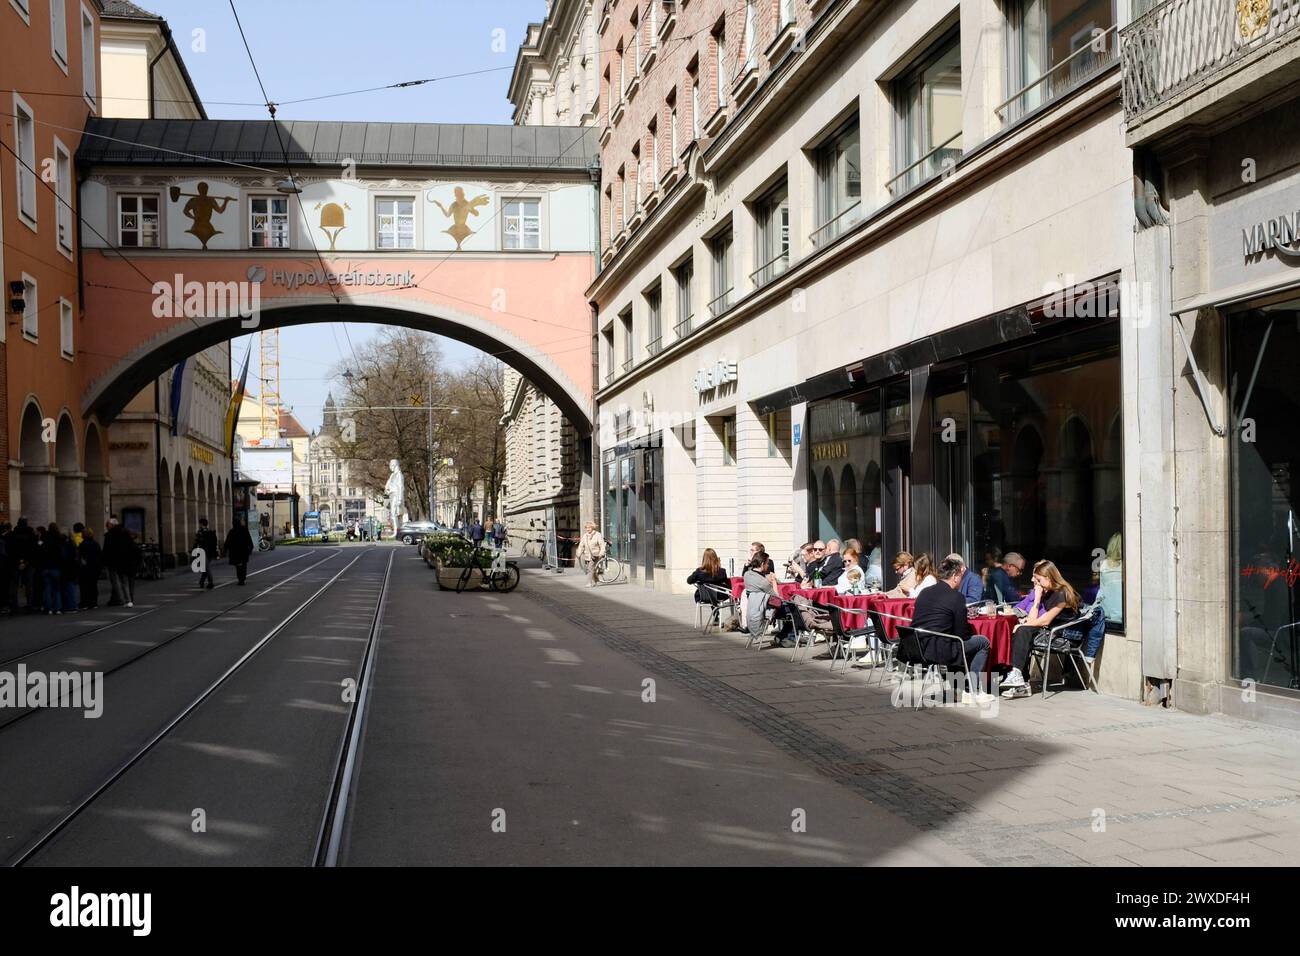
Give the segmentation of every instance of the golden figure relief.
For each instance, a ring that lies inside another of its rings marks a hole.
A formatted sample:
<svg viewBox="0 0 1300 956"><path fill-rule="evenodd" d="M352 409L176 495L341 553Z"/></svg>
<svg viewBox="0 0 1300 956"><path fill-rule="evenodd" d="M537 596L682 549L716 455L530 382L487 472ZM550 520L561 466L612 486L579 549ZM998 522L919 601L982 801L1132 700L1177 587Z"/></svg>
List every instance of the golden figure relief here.
<svg viewBox="0 0 1300 956"><path fill-rule="evenodd" d="M459 252L464 240L474 233L467 223L469 215L479 215L478 209L490 202L488 195L480 195L471 200L466 198L463 188L458 186L454 189L455 199L448 207L444 207L438 200L432 200L443 214L454 221L452 226L443 231L455 240Z"/></svg>
<svg viewBox="0 0 1300 956"><path fill-rule="evenodd" d="M319 219L319 227L326 235L330 242L329 251L334 252L337 238L346 226L344 210L350 210L350 205L345 202L341 205L333 202L323 204L319 203L314 207L321 211Z"/></svg>
<svg viewBox="0 0 1300 956"><path fill-rule="evenodd" d="M183 196L190 197L182 211L185 216L193 221L193 226L185 231L197 237L206 251L209 239L223 231L212 226L211 219L214 214L223 214L230 202L237 201L236 197L223 196L219 197L208 195L209 186L207 182L198 182L197 193L181 193L179 186L171 186L169 192L171 200L176 203Z"/></svg>
<svg viewBox="0 0 1300 956"><path fill-rule="evenodd" d="M1236 9L1239 27L1242 39L1247 41L1251 39L1262 30L1266 29L1270 21L1272 10L1272 0L1236 0Z"/></svg>

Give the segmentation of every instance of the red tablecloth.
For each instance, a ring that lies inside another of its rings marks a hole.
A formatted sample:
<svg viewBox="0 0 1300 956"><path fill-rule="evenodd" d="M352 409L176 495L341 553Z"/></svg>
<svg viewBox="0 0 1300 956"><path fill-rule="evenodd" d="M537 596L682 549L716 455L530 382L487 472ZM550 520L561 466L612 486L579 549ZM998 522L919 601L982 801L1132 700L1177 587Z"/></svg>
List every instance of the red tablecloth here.
<svg viewBox="0 0 1300 956"><path fill-rule="evenodd" d="M1011 666L1012 634L1020 619L1014 615L997 615L992 617L980 616L971 620L971 626L975 633L985 636L990 642L989 666Z"/></svg>
<svg viewBox="0 0 1300 956"><path fill-rule="evenodd" d="M799 595L821 603L827 603L837 595L833 587L811 589L801 587L797 582L784 582L778 584L778 593L783 600L788 600L795 595ZM744 590L743 577L732 577L730 581L733 599L739 600Z"/></svg>
<svg viewBox="0 0 1300 956"><path fill-rule="evenodd" d="M860 610L874 610L894 617L882 617L882 623L887 636L892 639L897 637L897 625L905 622L895 619L900 617L910 621L914 611L915 599L888 597L882 594L864 595L836 595L827 602L849 609ZM981 615L970 620L973 632L986 637L990 642L989 666L1009 666L1011 662L1012 633L1019 622L1015 615L1001 615L986 617ZM865 615L852 615L845 625L853 628L865 626Z"/></svg>

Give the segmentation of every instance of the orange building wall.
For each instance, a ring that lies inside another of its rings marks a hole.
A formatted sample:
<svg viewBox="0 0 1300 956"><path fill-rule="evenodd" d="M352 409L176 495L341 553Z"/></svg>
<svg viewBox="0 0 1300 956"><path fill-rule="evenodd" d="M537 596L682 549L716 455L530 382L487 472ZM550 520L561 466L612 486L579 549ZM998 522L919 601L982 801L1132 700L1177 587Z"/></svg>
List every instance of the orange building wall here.
<svg viewBox="0 0 1300 956"><path fill-rule="evenodd" d="M54 156L55 136L74 158L91 107L82 95L81 1L68 0L66 6L67 72L53 59L49 0L29 0L30 24L9 1L0 5L0 35L3 39L3 53L0 57L0 135L7 146L17 150L14 111L15 88L35 116L36 196L37 226L35 232L18 214L17 163L14 153L0 147L0 208L4 217L5 347L4 413L0 449L7 447L6 461L21 454L20 419L29 401L35 397L43 417L57 419L64 411L70 416L78 444L78 462L84 462L85 427L79 408L84 317L80 305L75 211L72 259L66 257L58 244L56 198L51 184L39 179L43 161ZM22 316L8 313L8 282L20 279L25 272L36 281L40 340L34 343L22 335ZM60 356L59 297L73 304L75 357L72 362ZM95 2L84 3L95 22L95 48L98 52L99 8ZM78 192L74 183L69 195L75 210ZM49 464L54 464L54 447L46 446ZM99 65L96 51L96 94L99 90ZM8 499L8 477L3 492Z"/></svg>

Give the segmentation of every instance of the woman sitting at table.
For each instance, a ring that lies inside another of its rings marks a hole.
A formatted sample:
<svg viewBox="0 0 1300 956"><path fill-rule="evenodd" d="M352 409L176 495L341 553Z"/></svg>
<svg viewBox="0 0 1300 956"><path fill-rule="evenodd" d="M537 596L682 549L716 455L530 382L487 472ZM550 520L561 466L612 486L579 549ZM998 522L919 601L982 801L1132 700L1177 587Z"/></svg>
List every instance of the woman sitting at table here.
<svg viewBox="0 0 1300 956"><path fill-rule="evenodd" d="M834 586L837 594L864 594L870 590L868 582L867 573L862 567L859 560L860 556L856 549L850 548L844 552L845 571L836 582Z"/></svg>
<svg viewBox="0 0 1300 956"><path fill-rule="evenodd" d="M935 573L936 569L928 553L923 552L915 560L913 568L916 578L916 584L908 596L915 598L925 589L939 582Z"/></svg>
<svg viewBox="0 0 1300 956"><path fill-rule="evenodd" d="M915 558L908 552L900 551L895 556L893 563L894 572L900 579L896 587L887 592L887 596L893 598L902 598L910 596L911 592L916 587L917 579L913 567Z"/></svg>
<svg viewBox="0 0 1300 956"><path fill-rule="evenodd" d="M746 628L753 637L761 639L767 623L766 612L769 601L780 596L777 577L771 573L764 573L769 559L766 552L759 551L749 562L743 576L742 610ZM793 647L793 640L789 639L781 642L783 647Z"/></svg>
<svg viewBox="0 0 1300 956"><path fill-rule="evenodd" d="M713 605L719 603L720 595L708 589L717 588L730 591L730 580L715 550L707 547L703 553L700 566L688 576L686 584L696 586L695 597L696 603Z"/></svg>
<svg viewBox="0 0 1300 956"><path fill-rule="evenodd" d="M1079 607L1079 597L1070 584L1064 580L1054 563L1048 560L1040 560L1033 568L1031 603L1023 623L1014 630L1012 637L1012 670L1002 682L1004 699L1028 698L1032 692L1026 677L1035 639L1053 625L1063 623L1076 615Z"/></svg>

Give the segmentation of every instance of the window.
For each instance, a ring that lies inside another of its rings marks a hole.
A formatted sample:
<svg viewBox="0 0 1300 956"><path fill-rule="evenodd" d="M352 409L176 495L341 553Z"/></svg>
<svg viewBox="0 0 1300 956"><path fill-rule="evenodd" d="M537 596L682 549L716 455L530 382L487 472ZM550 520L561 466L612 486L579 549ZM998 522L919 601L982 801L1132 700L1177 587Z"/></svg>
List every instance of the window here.
<svg viewBox="0 0 1300 956"><path fill-rule="evenodd" d="M676 286L677 322L675 326L675 333L679 339L691 333L693 314L692 296L693 268L693 258L688 258L673 270Z"/></svg>
<svg viewBox="0 0 1300 956"><path fill-rule="evenodd" d="M699 82L698 78L693 78L691 89L692 102L691 106L692 126L692 141L698 140L700 136L700 123L701 101Z"/></svg>
<svg viewBox="0 0 1300 956"><path fill-rule="evenodd" d="M631 22L632 37L630 46L632 65L632 77L639 75L640 67L640 28L637 14L634 12Z"/></svg>
<svg viewBox="0 0 1300 956"><path fill-rule="evenodd" d="M24 291L24 308L22 324L22 334L32 341L38 341L39 323L36 282L29 276L24 273L22 280Z"/></svg>
<svg viewBox="0 0 1300 956"><path fill-rule="evenodd" d="M733 290L732 267L732 232L730 228L726 228L709 242L712 259L712 275L711 300L709 305L710 317L716 317L729 309L731 304L731 294Z"/></svg>
<svg viewBox="0 0 1300 956"><path fill-rule="evenodd" d="M17 177L19 217L35 228L37 213L36 192L37 184L36 180L35 127L34 112L15 94L14 102Z"/></svg>
<svg viewBox="0 0 1300 956"><path fill-rule="evenodd" d="M73 306L67 301L60 298L60 348L61 356L71 360L74 356L73 331Z"/></svg>
<svg viewBox="0 0 1300 956"><path fill-rule="evenodd" d="M778 414L773 412L766 415L767 451L768 458L775 458L780 456L780 451L778 441Z"/></svg>
<svg viewBox="0 0 1300 956"><path fill-rule="evenodd" d="M1115 24L1114 0L1011 0L1007 8L1007 81L1009 98L998 111L1003 122L1010 122L1085 81L1113 60L1114 40L1107 41Z"/></svg>
<svg viewBox="0 0 1300 956"><path fill-rule="evenodd" d="M605 384L612 382L615 376L614 369L614 333L612 323L608 328L602 331L602 342L604 355L605 377Z"/></svg>
<svg viewBox="0 0 1300 956"><path fill-rule="evenodd" d="M716 108L720 109L725 106L730 79L728 75L725 56L726 52L726 33L725 20L719 24L713 35L715 56L714 61L714 72L716 83Z"/></svg>
<svg viewBox="0 0 1300 956"><path fill-rule="evenodd" d="M862 206L859 120L856 115L816 151L816 208L818 227L811 236L814 245L820 246L834 239L862 219Z"/></svg>
<svg viewBox="0 0 1300 956"><path fill-rule="evenodd" d="M651 122L649 127L650 155L648 189L652 193L659 180L659 160L660 144L657 120Z"/></svg>
<svg viewBox="0 0 1300 956"><path fill-rule="evenodd" d="M661 349L662 338L661 287L657 285L646 293L646 299L649 340L647 344L647 350L651 356L658 354Z"/></svg>
<svg viewBox="0 0 1300 956"><path fill-rule="evenodd" d="M743 34L744 46L742 54L745 58L743 70L754 69L757 65L757 0L747 0L745 10L744 35Z"/></svg>
<svg viewBox="0 0 1300 956"><path fill-rule="evenodd" d="M942 40L907 74L895 86L897 174L888 186L895 195L900 195L951 166L961 154L960 146L962 102L959 33L955 30Z"/></svg>
<svg viewBox="0 0 1300 956"><path fill-rule="evenodd" d="M376 200L376 248L381 249L415 249L415 229L414 200L410 198L387 198Z"/></svg>
<svg viewBox="0 0 1300 956"><path fill-rule="evenodd" d="M736 416L729 416L722 419L722 440L721 444L722 450L722 465L727 466L734 466L736 462Z"/></svg>
<svg viewBox="0 0 1300 956"><path fill-rule="evenodd" d="M52 50L55 61L67 72L67 27L65 7L65 0L50 0L50 11Z"/></svg>
<svg viewBox="0 0 1300 956"><path fill-rule="evenodd" d="M95 107L97 87L96 72L96 57L97 47L95 39L95 22L93 17L83 5L81 9L81 52L83 79L83 94L93 109Z"/></svg>
<svg viewBox="0 0 1300 956"><path fill-rule="evenodd" d="M125 247L148 248L156 248L160 246L160 233L159 200L157 195L119 195L118 202L119 245Z"/></svg>
<svg viewBox="0 0 1300 956"><path fill-rule="evenodd" d="M756 258L760 261L752 277L755 287L760 287L785 271L789 264L789 203L786 183L782 182L756 203L754 208L756 232Z"/></svg>
<svg viewBox="0 0 1300 956"><path fill-rule="evenodd" d="M606 203L608 211L608 229L607 242L612 242L613 237L617 234L616 215L616 211L612 186L606 188L605 195Z"/></svg>
<svg viewBox="0 0 1300 956"><path fill-rule="evenodd" d="M628 201L628 186L626 169L622 167L618 171L619 187L619 193L621 205L621 222L624 228L631 214Z"/></svg>
<svg viewBox="0 0 1300 956"><path fill-rule="evenodd" d="M249 209L250 247L255 248L289 248L288 197L255 196L249 198Z"/></svg>
<svg viewBox="0 0 1300 956"><path fill-rule="evenodd" d="M540 199L514 199L503 202L503 249L540 249Z"/></svg>
<svg viewBox="0 0 1300 956"><path fill-rule="evenodd" d="M54 140L56 211L56 239L58 247L66 253L71 254L73 247L73 218L72 213L73 191L73 179L70 155L66 148L56 136Z"/></svg>
<svg viewBox="0 0 1300 956"><path fill-rule="evenodd" d="M780 25L783 27L794 23L796 18L795 9L795 0L780 0Z"/></svg>
<svg viewBox="0 0 1300 956"><path fill-rule="evenodd" d="M674 90L669 102L669 127L670 147L669 166L674 168L677 164L678 152L678 111L675 92Z"/></svg>
<svg viewBox="0 0 1300 956"><path fill-rule="evenodd" d="M629 305L619 316L622 328L623 348L623 357L622 370L626 372L630 371L634 364L634 338L633 315L632 307Z"/></svg>

